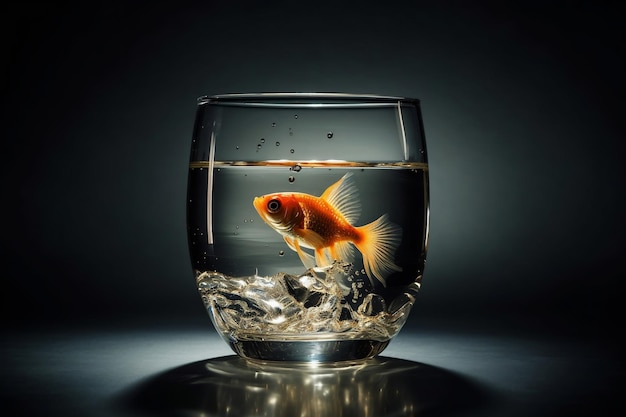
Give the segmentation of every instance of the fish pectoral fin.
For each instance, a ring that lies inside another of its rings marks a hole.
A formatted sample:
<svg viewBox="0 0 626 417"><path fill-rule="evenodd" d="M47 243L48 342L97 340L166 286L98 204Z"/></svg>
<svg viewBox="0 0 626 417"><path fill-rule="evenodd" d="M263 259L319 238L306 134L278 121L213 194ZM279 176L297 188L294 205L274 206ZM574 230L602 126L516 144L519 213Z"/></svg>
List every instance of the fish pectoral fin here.
<svg viewBox="0 0 626 417"><path fill-rule="evenodd" d="M310 269L315 267L315 261L313 255L303 251L299 243L296 239L292 239L285 236L284 235L284 239L288 246L297 253L299 257L305 268Z"/></svg>
<svg viewBox="0 0 626 417"><path fill-rule="evenodd" d="M295 244L295 240L292 239L286 236L283 236L284 239L289 248L297 252L297 248Z"/></svg>
<svg viewBox="0 0 626 417"><path fill-rule="evenodd" d="M317 249L324 248L325 244L323 237L314 231L310 229L298 229L294 232L299 236L300 240L304 242L304 245L311 248Z"/></svg>

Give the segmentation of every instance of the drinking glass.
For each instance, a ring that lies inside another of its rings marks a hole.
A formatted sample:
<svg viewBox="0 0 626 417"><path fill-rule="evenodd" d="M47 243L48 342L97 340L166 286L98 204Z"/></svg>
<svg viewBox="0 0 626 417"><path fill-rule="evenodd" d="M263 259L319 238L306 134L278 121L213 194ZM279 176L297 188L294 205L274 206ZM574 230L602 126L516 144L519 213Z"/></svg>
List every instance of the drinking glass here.
<svg viewBox="0 0 626 417"><path fill-rule="evenodd" d="M419 100L399 97L329 93L264 93L205 96L199 98L192 141L188 183L187 221L190 255L199 293L216 330L238 355L255 361L355 362L380 354L405 323L420 288L427 248L429 207L428 166Z"/></svg>

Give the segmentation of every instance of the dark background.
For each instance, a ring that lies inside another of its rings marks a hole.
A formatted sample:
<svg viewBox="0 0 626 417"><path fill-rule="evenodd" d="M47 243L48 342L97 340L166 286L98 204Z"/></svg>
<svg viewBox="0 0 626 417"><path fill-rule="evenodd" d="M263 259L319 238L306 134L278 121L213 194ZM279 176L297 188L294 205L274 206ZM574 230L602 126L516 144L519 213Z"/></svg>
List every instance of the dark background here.
<svg viewBox="0 0 626 417"><path fill-rule="evenodd" d="M195 289L186 246L185 205L187 166L197 95L236 92L295 91L369 93L421 98L431 171L431 237L423 290L408 325L425 317L448 316L459 322L475 317L525 316L535 325L556 317L571 323L604 326L618 310L625 273L621 245L624 234L623 164L624 30L617 2L366 2L232 1L124 3L23 1L2 6L2 219L3 323L23 329L38 323L116 323L136 319L143 322L208 320Z"/></svg>
<svg viewBox="0 0 626 417"><path fill-rule="evenodd" d="M622 331L624 207L624 23L618 2L588 1L431 1L332 2L328 1L180 1L172 2L9 1L0 6L2 58L0 127L2 328L0 343L0 407L18 415L81 415L100 416L173 415L202 415L234 405L253 415L271 412L258 406L280 398L286 373L265 374L265 389L259 390L258 373L228 365L226 372L209 372L233 355L212 329L195 287L187 249L185 210L188 162L197 96L234 92L343 92L407 96L421 99L430 162L431 208L430 244L422 291L404 329L384 353L400 372L382 373L377 365L365 367L357 384L327 383L328 393L354 392L376 400L381 408L409 406L402 415L431 406L437 416L456 410L472 416L553 416L604 415L623 404L624 376L623 346L616 342ZM366 415L360 404L342 396L302 395L311 386L295 382L296 409L312 410L327 404L325 415Z"/></svg>

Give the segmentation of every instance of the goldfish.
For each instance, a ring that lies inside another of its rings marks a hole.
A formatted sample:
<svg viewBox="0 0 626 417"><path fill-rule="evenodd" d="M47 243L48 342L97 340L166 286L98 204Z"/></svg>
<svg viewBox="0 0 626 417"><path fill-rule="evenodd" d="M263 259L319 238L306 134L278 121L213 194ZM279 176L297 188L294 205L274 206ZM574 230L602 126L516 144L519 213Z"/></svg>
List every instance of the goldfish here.
<svg viewBox="0 0 626 417"><path fill-rule="evenodd" d="M394 263L394 254L400 243L402 229L388 220L388 215L384 214L371 223L361 226L354 225L360 215L361 206L357 190L350 172L336 182L329 186L319 197L301 192L278 192L253 198L253 205L263 221L283 237L288 247L297 253L306 268L329 266L335 261L352 262L354 258L354 246L361 253L365 272L372 283L374 277L385 287L387 278L391 273L403 270ZM312 249L315 255L305 252L302 248Z"/></svg>

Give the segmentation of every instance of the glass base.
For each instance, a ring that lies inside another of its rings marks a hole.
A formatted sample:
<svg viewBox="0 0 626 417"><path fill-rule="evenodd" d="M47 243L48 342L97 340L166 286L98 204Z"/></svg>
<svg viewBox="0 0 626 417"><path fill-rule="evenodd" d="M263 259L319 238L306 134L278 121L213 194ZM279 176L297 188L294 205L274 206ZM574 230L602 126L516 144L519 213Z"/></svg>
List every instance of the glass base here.
<svg viewBox="0 0 626 417"><path fill-rule="evenodd" d="M365 360L381 353L388 345L390 341L360 340L335 340L301 341L236 340L230 340L229 345L238 355L249 360L256 361L282 362L287 361L316 363L317 362L353 362Z"/></svg>

